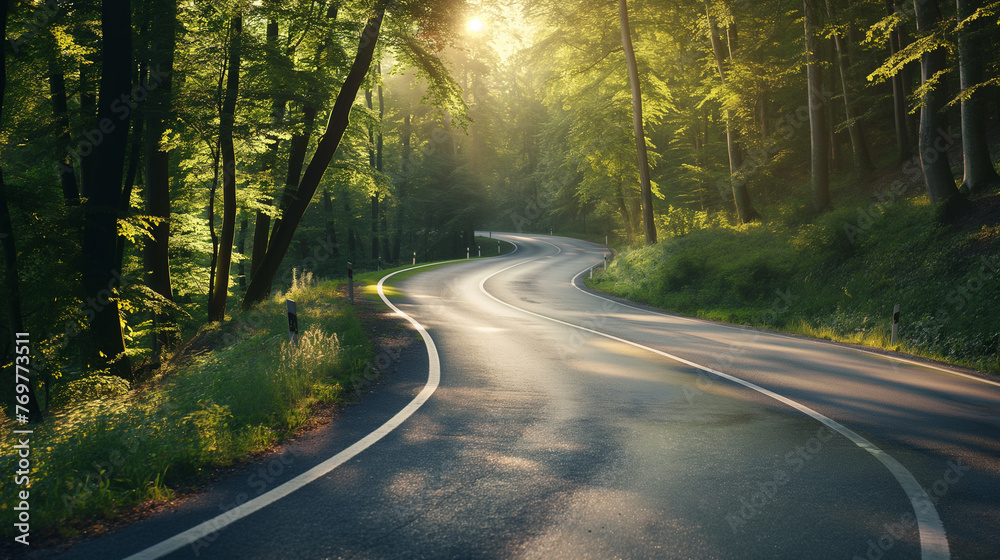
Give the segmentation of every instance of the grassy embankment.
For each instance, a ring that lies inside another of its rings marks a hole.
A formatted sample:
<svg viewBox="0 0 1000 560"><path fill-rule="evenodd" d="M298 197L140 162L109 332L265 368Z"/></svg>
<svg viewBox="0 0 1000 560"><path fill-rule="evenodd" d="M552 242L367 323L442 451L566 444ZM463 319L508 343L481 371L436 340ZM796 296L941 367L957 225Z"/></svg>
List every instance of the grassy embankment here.
<svg viewBox="0 0 1000 560"><path fill-rule="evenodd" d="M217 469L269 448L306 425L317 407L349 403L371 375L372 345L356 309L343 299L345 278L312 285L308 279L285 293L280 293L252 311L237 314L225 324L206 326L182 346L175 357L153 380L133 388L119 378L96 376L72 382L54 397L54 407L46 420L30 437L30 519L33 542L42 533L70 536L98 526L136 506L169 499L201 483ZM0 469L10 474L17 470L12 431L19 426L4 418L4 438ZM356 297L379 301L374 285L386 274L402 268L357 274ZM288 343L284 298L296 300L301 338L298 347ZM15 492L24 488L5 483L0 494L0 510L6 520L14 520ZM496 256L496 240L479 239L485 255ZM10 522L1 529L4 536L16 534Z"/></svg>
<svg viewBox="0 0 1000 560"><path fill-rule="evenodd" d="M918 188L897 194L897 186L866 185L862 192L836 200L838 209L809 220L796 219L807 213L776 206L765 209L770 221L739 226L711 222L693 212L675 218L683 223L679 235L665 238L658 244L621 253L605 273L589 283L592 287L629 299L687 315L893 350L995 373L1000 372L1000 195L988 194L973 198L970 210L960 220L942 220ZM894 304L902 305L897 344L890 344L891 320Z"/></svg>

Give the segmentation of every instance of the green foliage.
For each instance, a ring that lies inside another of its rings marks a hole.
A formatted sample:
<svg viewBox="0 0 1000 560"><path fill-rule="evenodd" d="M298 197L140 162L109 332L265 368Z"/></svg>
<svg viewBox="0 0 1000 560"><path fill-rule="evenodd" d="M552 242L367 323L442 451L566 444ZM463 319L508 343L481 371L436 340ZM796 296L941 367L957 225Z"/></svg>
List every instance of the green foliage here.
<svg viewBox="0 0 1000 560"><path fill-rule="evenodd" d="M877 205L864 198L852 198L844 207L801 225L776 222L746 227L705 229L621 254L605 273L592 282L595 287L629 299L696 316L784 330L791 332L897 350L1000 373L1000 318L990 311L1000 302L1000 260L996 259L997 227L985 225L979 230L937 223L923 196ZM888 337L893 305L901 304L900 342L893 348Z"/></svg>
<svg viewBox="0 0 1000 560"><path fill-rule="evenodd" d="M277 296L246 317L236 317L230 325L208 327L193 341L180 360L142 389L129 390L127 383L115 377L95 376L61 385L51 418L36 428L32 440L33 529L55 528L65 535L73 535L86 519L95 516L114 518L122 509L148 500L169 499L177 489L195 483L217 467L270 447L276 440L303 425L313 404L342 402L345 390L368 372L365 365L371 357L370 346L352 307L333 297L337 286L328 283L313 287L301 286L295 291L303 331L298 346L287 341L283 298ZM0 510L11 507L15 485L4 485ZM12 420L4 418L4 449L10 451ZM6 452L0 459L1 467L13 471L17 456Z"/></svg>

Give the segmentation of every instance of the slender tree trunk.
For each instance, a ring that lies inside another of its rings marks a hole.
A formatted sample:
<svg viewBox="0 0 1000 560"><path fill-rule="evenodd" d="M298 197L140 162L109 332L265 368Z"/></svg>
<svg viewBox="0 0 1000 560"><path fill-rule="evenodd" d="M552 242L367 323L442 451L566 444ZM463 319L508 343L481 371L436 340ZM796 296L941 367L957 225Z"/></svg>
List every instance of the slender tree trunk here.
<svg viewBox="0 0 1000 560"><path fill-rule="evenodd" d="M144 114L144 105L138 103L132 114L132 124L131 141L124 180L124 185L119 200L119 216L125 218L131 215L131 200L140 164L142 157L145 119ZM117 239L115 268L123 271L125 250L128 244L128 239L124 234L119 234ZM145 47L136 55L140 60L139 84L146 84L148 79L148 64L146 58ZM144 41L149 27L144 25L143 29L138 38L140 42Z"/></svg>
<svg viewBox="0 0 1000 560"><path fill-rule="evenodd" d="M230 270L235 233L236 203L236 166L233 133L237 100L239 91L243 25L242 15L233 16L231 24L229 58L226 93L221 113L220 126L220 149L223 167L223 220L213 294L213 299L209 302L208 321L224 321L230 277Z"/></svg>
<svg viewBox="0 0 1000 560"><path fill-rule="evenodd" d="M291 138L286 180L279 207L281 214L275 219L271 234L273 236L280 226L283 217L290 207L292 201L296 199L298 186L304 165L306 153L317 113L315 107L306 105L303 111L303 132L295 135ZM270 283L268 283L268 293L270 290Z"/></svg>
<svg viewBox="0 0 1000 560"><path fill-rule="evenodd" d="M325 232L332 247L331 255L335 257L339 257L339 249L335 221L332 199L328 189L323 189L323 209L326 217Z"/></svg>
<svg viewBox="0 0 1000 560"><path fill-rule="evenodd" d="M815 211L824 212L832 208L829 190L829 166L830 148L828 144L828 128L824 106L825 98L823 94L822 73L817 58L819 43L816 32L819 26L816 0L803 0L808 88L808 104L811 146L811 179Z"/></svg>
<svg viewBox="0 0 1000 560"><path fill-rule="evenodd" d="M898 72L892 77L893 99L893 110L898 157L901 162L909 158L912 153L912 149L907 128L906 97L904 89L903 76L904 72ZM900 48L898 30L894 30L890 33L889 40L890 55L894 56ZM888 16L895 13L894 0L884 0Z"/></svg>
<svg viewBox="0 0 1000 560"><path fill-rule="evenodd" d="M355 232L353 226L353 213L349 202L345 199L344 208L347 225L348 249L348 255L352 262L357 262L356 258L357 242L356 244Z"/></svg>
<svg viewBox="0 0 1000 560"><path fill-rule="evenodd" d="M244 212L240 221L237 237L237 251L241 256L245 255L247 231L249 222ZM246 272L245 259L240 257L237 267L238 284L241 291L245 293L246 283Z"/></svg>
<svg viewBox="0 0 1000 560"><path fill-rule="evenodd" d="M749 223L760 219L760 215L754 208L751 203L746 183L740 172L743 163L742 152L737 133L732 124L732 114L727 110L725 114L727 146L730 168L730 179L732 187L734 203L741 223ZM711 16L710 5L706 0L706 14L708 19L710 31L710 38L721 83L725 86L727 82L726 71L726 54L723 50L718 27L715 18ZM726 30L730 43L728 51L731 60L736 49L733 44L736 38L735 30Z"/></svg>
<svg viewBox="0 0 1000 560"><path fill-rule="evenodd" d="M371 234L371 253L373 260L379 253L380 249L379 245L378 224L380 195L377 189L370 196L370 200L371 222L370 226ZM368 144L369 164L373 171L377 170L376 152L375 145L375 133L374 126L369 126L368 131L369 142ZM373 92L371 88L367 88L365 91L366 106L370 112L374 110L373 103Z"/></svg>
<svg viewBox="0 0 1000 560"><path fill-rule="evenodd" d="M75 170L68 150L71 146L70 121L68 109L64 72L59 68L53 53L49 65L49 81L54 113L59 130L57 149L58 153L56 166L62 187L63 195L66 204L72 206L79 205L80 201L79 190Z"/></svg>
<svg viewBox="0 0 1000 560"><path fill-rule="evenodd" d="M270 214L259 210L256 212L253 244L251 260L251 278L258 268L267 248L270 226ZM278 51L279 23L272 19L268 24L266 34L267 44L272 53L276 55ZM270 152L266 159L266 171L272 170L277 160L279 141L277 136L269 135L268 139ZM276 127L282 119L285 111L285 102L277 97L272 101L272 123ZM273 196L268 196L268 204L273 204Z"/></svg>
<svg viewBox="0 0 1000 560"><path fill-rule="evenodd" d="M948 94L943 80L933 90L924 94L922 100L923 106L920 113L919 141L920 159L928 194L932 203L943 202L958 192L956 188L948 160L947 152L935 147L935 143L939 138L940 131L946 130L946 116L942 111L948 100ZM932 31L940 22L942 18L937 0L914 0L918 31ZM938 73L947 69L947 50L942 46L925 53L921 56L921 83L924 84Z"/></svg>
<svg viewBox="0 0 1000 560"><path fill-rule="evenodd" d="M83 274L84 293L98 299L101 305L91 321L92 346L98 367L108 367L112 374L128 379L132 378L130 359L125 352L125 345L117 301L112 297L121 281L121 271L115 269L117 238L117 218L121 192L130 119L130 114L122 115L112 109L116 104L130 97L133 55L130 0L103 0L101 7L102 51L102 71L97 116L99 125L111 129L96 146L92 155L93 169L87 180L87 199L83 244L84 267Z"/></svg>
<svg viewBox="0 0 1000 560"><path fill-rule="evenodd" d="M96 124L97 106L93 74L94 70L92 64L81 64L79 70L80 106L81 124L88 130L92 130ZM79 158L80 172L81 176L80 183L83 197L89 197L88 188L92 181L91 177L94 171L94 155Z"/></svg>
<svg viewBox="0 0 1000 560"><path fill-rule="evenodd" d="M266 254L257 275L252 278L243 301L244 308L248 308L264 299L291 242L292 237L337 149L347 127L351 107L371 65L385 10L381 4L367 23L360 40L357 54L334 105L324 134L320 141L299 185L295 198L291 203L281 223L274 232Z"/></svg>
<svg viewBox="0 0 1000 560"><path fill-rule="evenodd" d="M961 112L964 170L962 189L965 193L983 190L1000 182L1000 177L994 167L990 156L986 130L987 116L982 91L962 99ZM958 33L959 53L960 85L962 92L984 81L982 50L984 43L977 35L982 32L982 19L969 25ZM956 0L959 18L963 20L974 13L978 3L967 0Z"/></svg>
<svg viewBox="0 0 1000 560"><path fill-rule="evenodd" d="M619 209L625 228L628 244L632 245L634 236L633 231L633 223L624 194L624 188L621 177L617 186L616 193Z"/></svg>
<svg viewBox="0 0 1000 560"><path fill-rule="evenodd" d="M400 178L397 188L397 194L395 224L392 253L392 262L399 262L400 256L404 222L410 176L414 167L411 161L412 155L411 145L412 125L411 115L407 112L404 116L402 130L402 150Z"/></svg>
<svg viewBox="0 0 1000 560"><path fill-rule="evenodd" d="M841 87L844 100L845 112L849 122L848 126L856 168L863 173L869 173L874 170L859 111L855 104L854 92L851 86L849 49L847 39L838 33L834 33L833 37L836 50ZM831 23L835 21L835 15L832 0L825 0L827 13Z"/></svg>
<svg viewBox="0 0 1000 560"><path fill-rule="evenodd" d="M159 77L155 87L149 93L147 110L147 136L145 148L146 182L145 186L146 212L162 220L151 228L151 238L145 241L144 258L149 287L168 302L173 300L169 261L170 225L171 204L170 199L170 154L163 142L163 135L172 123L173 101L172 76L176 45L177 13L177 3L171 0L157 0L153 12L150 58L151 68ZM157 362L161 349L171 345L171 338L164 326L172 321L171 313L154 313L153 320L156 326L153 341L153 362Z"/></svg>
<svg viewBox="0 0 1000 560"><path fill-rule="evenodd" d="M650 172L643 123L643 111L640 85L636 58L632 41L626 0L618 0L619 14L623 46L625 53L632 93L633 111L633 122L637 153L637 162L640 178L642 209L642 219L645 242L650 245L657 242L657 236L653 216Z"/></svg>
<svg viewBox="0 0 1000 560"><path fill-rule="evenodd" d="M217 144L213 150L213 179L210 189L208 211L207 209L210 238L212 245L212 253L210 261L210 274L208 290L208 302L209 308L214 300L214 290L219 251L219 240L215 225L215 205L219 183L220 161L220 151Z"/></svg>

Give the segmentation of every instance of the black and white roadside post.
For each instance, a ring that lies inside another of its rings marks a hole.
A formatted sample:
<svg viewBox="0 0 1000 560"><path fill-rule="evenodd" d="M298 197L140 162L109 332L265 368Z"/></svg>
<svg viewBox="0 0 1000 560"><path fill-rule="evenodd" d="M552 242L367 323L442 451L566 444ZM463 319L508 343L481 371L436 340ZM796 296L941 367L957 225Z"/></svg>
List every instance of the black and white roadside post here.
<svg viewBox="0 0 1000 560"><path fill-rule="evenodd" d="M417 252L413 251L413 259L412 264L415 265L416 263L416 253Z"/></svg>
<svg viewBox="0 0 1000 560"><path fill-rule="evenodd" d="M498 255L502 254L501 253L501 245L499 241L498 242L497 246L498 250Z"/></svg>
<svg viewBox="0 0 1000 560"><path fill-rule="evenodd" d="M477 245L478 255L478 257L482 257L482 249L480 245Z"/></svg>
<svg viewBox="0 0 1000 560"><path fill-rule="evenodd" d="M382 260L381 256L378 256L378 263L377 267L378 271L381 271L382 269Z"/></svg>
<svg viewBox="0 0 1000 560"><path fill-rule="evenodd" d="M295 300L290 299L286 299L286 307L287 313L289 334L291 343L298 344L298 330L296 306Z"/></svg>
<svg viewBox="0 0 1000 560"><path fill-rule="evenodd" d="M603 270L606 271L607 269L607 263L608 257L606 253L604 256L603 266Z"/></svg>
<svg viewBox="0 0 1000 560"><path fill-rule="evenodd" d="M470 259L470 247L467 246L467 260Z"/></svg>
<svg viewBox="0 0 1000 560"><path fill-rule="evenodd" d="M348 262L348 284L349 300L352 304L354 301L354 294L353 271L353 266L351 262Z"/></svg>
<svg viewBox="0 0 1000 560"><path fill-rule="evenodd" d="M897 340L899 319L900 313L900 305L896 304L894 307L892 321L891 340L890 344L894 346Z"/></svg>

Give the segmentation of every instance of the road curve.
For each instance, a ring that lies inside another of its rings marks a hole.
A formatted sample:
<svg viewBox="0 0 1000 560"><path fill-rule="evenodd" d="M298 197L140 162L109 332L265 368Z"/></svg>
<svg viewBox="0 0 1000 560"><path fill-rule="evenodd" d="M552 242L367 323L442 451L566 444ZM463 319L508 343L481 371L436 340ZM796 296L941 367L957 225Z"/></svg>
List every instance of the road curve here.
<svg viewBox="0 0 1000 560"><path fill-rule="evenodd" d="M245 469L175 509L64 552L63 558L794 558L1000 558L1000 384L911 361L901 361L838 345L674 316L591 293L580 285L580 272L601 261L606 249L579 240L507 233L519 249L511 255L430 269L396 284L392 303L420 329L424 341L397 355L384 386L322 430ZM206 528L193 539L176 539L199 526Z"/></svg>

